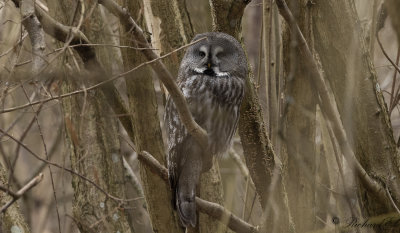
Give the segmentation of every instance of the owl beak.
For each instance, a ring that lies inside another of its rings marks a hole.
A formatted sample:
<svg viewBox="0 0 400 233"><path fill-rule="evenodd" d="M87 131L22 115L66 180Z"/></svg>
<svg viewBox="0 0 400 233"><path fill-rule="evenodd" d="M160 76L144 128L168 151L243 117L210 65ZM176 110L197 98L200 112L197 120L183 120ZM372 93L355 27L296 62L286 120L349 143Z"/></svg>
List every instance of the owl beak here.
<svg viewBox="0 0 400 233"><path fill-rule="evenodd" d="M207 64L208 68L211 68L211 63L209 63Z"/></svg>

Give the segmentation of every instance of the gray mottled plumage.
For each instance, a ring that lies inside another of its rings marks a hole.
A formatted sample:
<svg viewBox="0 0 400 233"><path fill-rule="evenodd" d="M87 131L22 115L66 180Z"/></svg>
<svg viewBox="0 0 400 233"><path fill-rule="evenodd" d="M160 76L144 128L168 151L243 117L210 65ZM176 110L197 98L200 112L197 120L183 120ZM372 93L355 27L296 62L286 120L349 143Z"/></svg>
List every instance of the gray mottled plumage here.
<svg viewBox="0 0 400 233"><path fill-rule="evenodd" d="M244 52L239 42L227 34L215 32L196 35L193 41L206 37L206 39L189 47L180 65L177 82L187 101L190 110L196 122L207 131L209 139L209 148L203 149L189 133L181 122L177 111L172 99L168 99L164 116L167 129L168 141L168 174L172 192L173 204L177 209L182 223L185 227L189 225L196 226L196 208L195 203L196 189L201 173L211 169L213 156L223 153L229 146L236 129L239 117L239 108L244 95L245 79L247 75L247 64Z"/></svg>

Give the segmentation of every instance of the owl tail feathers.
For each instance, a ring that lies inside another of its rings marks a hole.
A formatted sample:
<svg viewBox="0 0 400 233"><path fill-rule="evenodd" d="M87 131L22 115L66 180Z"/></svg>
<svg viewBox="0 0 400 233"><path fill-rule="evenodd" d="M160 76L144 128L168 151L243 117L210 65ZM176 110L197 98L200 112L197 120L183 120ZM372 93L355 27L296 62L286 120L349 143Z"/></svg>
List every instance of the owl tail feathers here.
<svg viewBox="0 0 400 233"><path fill-rule="evenodd" d="M180 195L178 191L176 194L176 203L177 211L179 215L181 222L184 227L188 227L190 225L193 227L197 226L196 225L197 216L196 211L195 196L192 197Z"/></svg>

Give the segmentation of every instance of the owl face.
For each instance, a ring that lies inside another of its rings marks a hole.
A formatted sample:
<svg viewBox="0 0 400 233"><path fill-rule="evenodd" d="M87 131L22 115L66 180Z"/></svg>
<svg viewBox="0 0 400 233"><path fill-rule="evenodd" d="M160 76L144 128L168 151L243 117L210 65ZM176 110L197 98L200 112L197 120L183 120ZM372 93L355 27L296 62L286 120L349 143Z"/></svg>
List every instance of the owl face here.
<svg viewBox="0 0 400 233"><path fill-rule="evenodd" d="M186 72L192 72L205 75L219 77L234 75L241 77L245 77L247 73L247 64L244 52L239 42L232 37L224 33L214 32L209 33L197 34L193 40L194 41L204 37L207 38L189 48L186 53L181 66Z"/></svg>

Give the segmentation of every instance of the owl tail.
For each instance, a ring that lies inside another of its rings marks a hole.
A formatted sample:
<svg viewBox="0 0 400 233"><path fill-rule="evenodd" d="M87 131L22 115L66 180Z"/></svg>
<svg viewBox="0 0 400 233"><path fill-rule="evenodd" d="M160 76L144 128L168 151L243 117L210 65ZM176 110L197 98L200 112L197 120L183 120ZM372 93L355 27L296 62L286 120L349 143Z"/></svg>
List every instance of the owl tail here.
<svg viewBox="0 0 400 233"><path fill-rule="evenodd" d="M193 154L188 157L184 166L179 176L176 189L175 195L177 211L181 220L183 226L186 227L190 225L195 228L197 220L195 196L196 198L196 188L199 181L201 170L202 163L200 158Z"/></svg>
<svg viewBox="0 0 400 233"><path fill-rule="evenodd" d="M193 227L197 226L196 225L197 217L196 210L195 197L180 195L179 190L177 193L176 199L176 203L177 211L178 213L183 226L187 228L190 224Z"/></svg>

